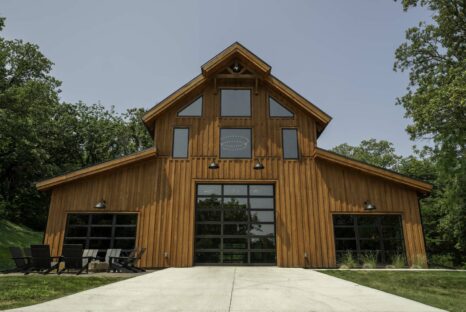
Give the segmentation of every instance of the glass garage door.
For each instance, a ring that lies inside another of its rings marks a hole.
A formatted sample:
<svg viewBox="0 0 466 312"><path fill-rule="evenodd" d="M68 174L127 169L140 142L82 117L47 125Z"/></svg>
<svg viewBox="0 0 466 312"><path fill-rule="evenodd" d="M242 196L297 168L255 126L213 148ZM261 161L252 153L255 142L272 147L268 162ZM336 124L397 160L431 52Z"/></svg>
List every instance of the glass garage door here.
<svg viewBox="0 0 466 312"><path fill-rule="evenodd" d="M274 265L276 261L275 240L275 222L274 189L273 185L206 184L197 184L196 207L195 264L265 265Z"/></svg>
<svg viewBox="0 0 466 312"><path fill-rule="evenodd" d="M123 254L129 253L135 246L137 219L137 214L129 213L122 214L96 213L89 214L85 213L68 214L64 244L81 244L86 249L99 249L99 256L104 256L107 249L112 248L122 249Z"/></svg>
<svg viewBox="0 0 466 312"><path fill-rule="evenodd" d="M359 215L341 214L339 215L333 215L335 243L337 263L340 263L345 254L350 252L354 258L361 261L366 256L373 256L377 258L377 262L383 264L391 263L393 256L401 256L405 258L405 250L403 241L402 221L400 215Z"/></svg>

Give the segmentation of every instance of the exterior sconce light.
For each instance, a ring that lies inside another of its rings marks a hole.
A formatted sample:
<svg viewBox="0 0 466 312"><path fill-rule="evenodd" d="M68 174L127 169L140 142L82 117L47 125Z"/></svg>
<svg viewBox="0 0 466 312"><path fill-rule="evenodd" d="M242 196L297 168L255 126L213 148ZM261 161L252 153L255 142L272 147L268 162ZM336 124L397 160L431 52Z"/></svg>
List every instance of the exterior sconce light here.
<svg viewBox="0 0 466 312"><path fill-rule="evenodd" d="M304 252L304 258L307 259L308 257L308 253L306 252Z"/></svg>
<svg viewBox="0 0 466 312"><path fill-rule="evenodd" d="M214 160L208 165L208 169L218 169L219 167L218 163L214 162L216 161Z"/></svg>
<svg viewBox="0 0 466 312"><path fill-rule="evenodd" d="M264 166L258 159L253 168L255 170L260 170L264 169Z"/></svg>
<svg viewBox="0 0 466 312"><path fill-rule="evenodd" d="M103 199L95 205L95 208L100 209L105 209L106 207L106 201Z"/></svg>
<svg viewBox="0 0 466 312"><path fill-rule="evenodd" d="M364 203L364 209L369 211L377 209L376 208L376 206L372 203L370 201L366 200Z"/></svg>
<svg viewBox="0 0 466 312"><path fill-rule="evenodd" d="M168 252L164 252L164 258L168 259L169 257L169 256Z"/></svg>

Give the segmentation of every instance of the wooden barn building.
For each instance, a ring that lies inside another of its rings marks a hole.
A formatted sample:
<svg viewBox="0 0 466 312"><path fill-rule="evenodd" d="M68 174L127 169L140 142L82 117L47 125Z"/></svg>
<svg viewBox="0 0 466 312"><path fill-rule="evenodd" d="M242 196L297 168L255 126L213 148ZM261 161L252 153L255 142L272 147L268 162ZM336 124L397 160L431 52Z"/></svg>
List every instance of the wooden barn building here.
<svg viewBox="0 0 466 312"><path fill-rule="evenodd" d="M154 140L154 147L134 154L62 175L37 183L38 190L51 192L51 200L44 242L50 245L54 254L58 256L64 243L80 243L86 248L105 250L109 248L132 249L146 247L147 251L139 263L143 267L185 267L197 265L274 265L282 267L336 267L343 255L349 251L358 256L370 253L376 254L380 263L389 263L394 255L405 255L408 266L419 256L425 256L425 246L418 199L431 191L430 184L335 154L317 147L317 140L332 118L272 75L270 66L239 43L234 43L202 66L200 74L147 112L143 121Z"/></svg>

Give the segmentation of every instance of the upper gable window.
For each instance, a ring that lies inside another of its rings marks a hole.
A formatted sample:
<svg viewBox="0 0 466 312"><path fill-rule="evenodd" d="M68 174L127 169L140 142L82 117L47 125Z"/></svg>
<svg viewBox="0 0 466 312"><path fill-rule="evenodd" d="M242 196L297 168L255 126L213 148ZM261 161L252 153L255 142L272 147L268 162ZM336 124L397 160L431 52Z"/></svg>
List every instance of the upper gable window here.
<svg viewBox="0 0 466 312"><path fill-rule="evenodd" d="M221 116L242 117L251 117L251 90L247 89L221 89Z"/></svg>
<svg viewBox="0 0 466 312"><path fill-rule="evenodd" d="M186 158L188 157L188 153L189 130L188 128L174 128L173 133L173 143L172 154L173 158Z"/></svg>
<svg viewBox="0 0 466 312"><path fill-rule="evenodd" d="M297 129L291 128L289 129L282 129L282 140L283 158L286 159L298 159L298 146L297 133Z"/></svg>
<svg viewBox="0 0 466 312"><path fill-rule="evenodd" d="M251 129L247 128L220 128L220 158L251 158L252 149L251 148Z"/></svg>
<svg viewBox="0 0 466 312"><path fill-rule="evenodd" d="M270 117L292 117L295 115L294 114L275 100L274 98L270 97L269 98L269 113Z"/></svg>
<svg viewBox="0 0 466 312"><path fill-rule="evenodd" d="M186 117L198 117L202 116L202 104L203 100L202 96L198 98L193 102L178 112L177 116Z"/></svg>

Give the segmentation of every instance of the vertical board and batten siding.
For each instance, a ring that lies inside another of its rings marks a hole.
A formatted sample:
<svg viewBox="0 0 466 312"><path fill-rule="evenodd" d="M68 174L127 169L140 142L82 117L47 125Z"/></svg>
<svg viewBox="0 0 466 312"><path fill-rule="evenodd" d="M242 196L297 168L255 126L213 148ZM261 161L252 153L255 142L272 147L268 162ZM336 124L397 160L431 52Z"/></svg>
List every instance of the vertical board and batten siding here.
<svg viewBox="0 0 466 312"><path fill-rule="evenodd" d="M283 98L261 85L256 96L252 88L252 118L219 117L220 92L216 93L212 83L203 88L159 117L155 125L155 143L158 153L156 157L62 185L53 189L45 240L51 247L54 255L60 255L66 224L66 214L72 212L103 212L92 207L103 198L108 203L105 212L135 212L139 214L136 241L137 247L146 247L147 251L139 264L144 267L193 266L195 215L195 182L230 183L266 183L275 185L277 258L277 265L287 267L331 267L335 265L332 213L341 212L363 212L362 203L369 197L377 206L377 212L386 212L402 213L406 248L410 261L414 254L425 252L415 192L356 171L315 160L316 124L312 118ZM219 159L219 131L220 127L252 127L253 155L251 159ZM282 160L281 128L297 127L300 156L299 160ZM174 126L189 127L189 159L171 159ZM270 94L295 114L294 118L270 118L268 114L268 98ZM203 116L198 118L186 117L177 117L177 111L203 94ZM228 84L220 81L219 87L249 87L254 84L243 83ZM257 157L265 165L264 170L252 170ZM209 171L208 165L214 158L221 168Z"/></svg>

